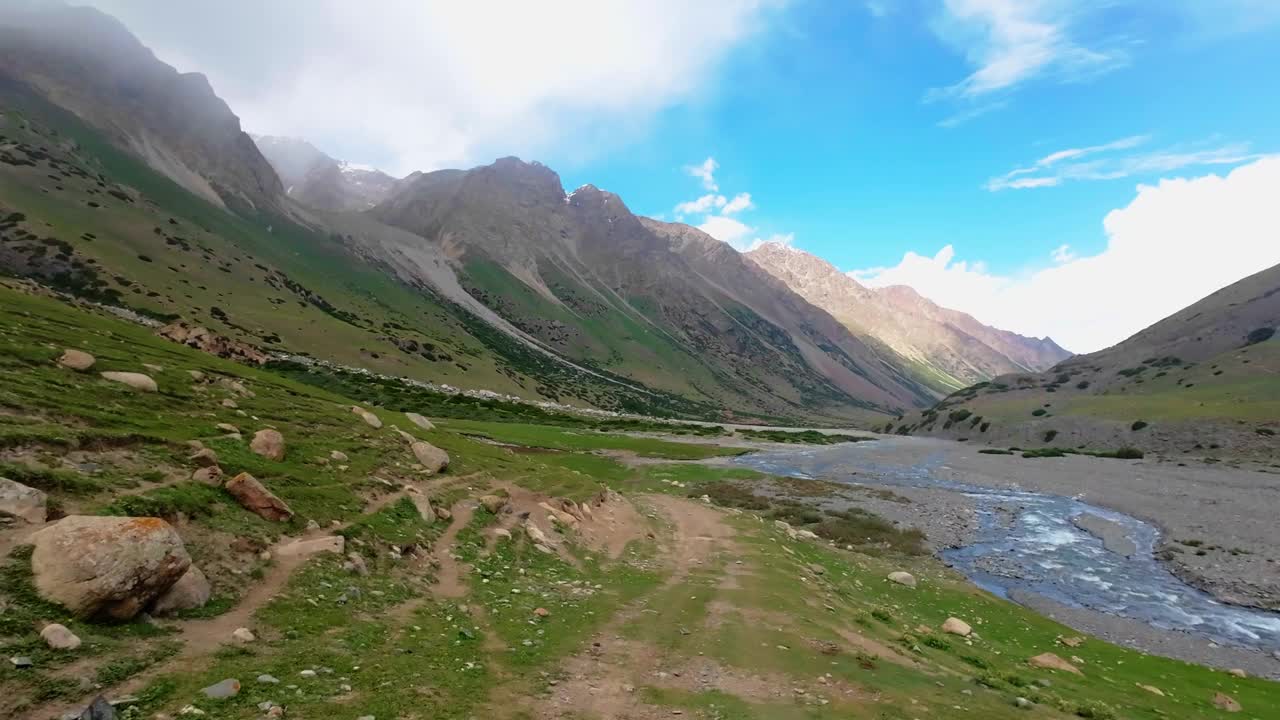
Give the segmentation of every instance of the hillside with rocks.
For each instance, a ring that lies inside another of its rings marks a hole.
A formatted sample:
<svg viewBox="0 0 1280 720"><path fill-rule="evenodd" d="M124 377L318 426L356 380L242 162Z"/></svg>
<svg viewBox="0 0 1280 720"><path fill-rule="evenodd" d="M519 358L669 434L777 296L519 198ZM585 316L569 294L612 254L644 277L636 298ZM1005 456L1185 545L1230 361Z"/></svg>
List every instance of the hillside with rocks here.
<svg viewBox="0 0 1280 720"><path fill-rule="evenodd" d="M881 343L904 359L905 370L940 396L1002 374L1043 371L1072 355L1048 338L1031 338L986 326L967 314L940 307L904 285L869 289L821 258L780 243L765 243L745 254L748 258L816 306L826 310L858 336L872 343Z"/></svg>
<svg viewBox="0 0 1280 720"><path fill-rule="evenodd" d="M1280 314L1280 269L1277 265L1220 290L1108 349L1068 359L1045 372L1005 374L957 392L926 412L910 414L892 428L897 432L933 434L995 445L1107 452L1123 449L1151 452L1170 459L1253 460L1269 466L1275 463L1280 432Z"/></svg>

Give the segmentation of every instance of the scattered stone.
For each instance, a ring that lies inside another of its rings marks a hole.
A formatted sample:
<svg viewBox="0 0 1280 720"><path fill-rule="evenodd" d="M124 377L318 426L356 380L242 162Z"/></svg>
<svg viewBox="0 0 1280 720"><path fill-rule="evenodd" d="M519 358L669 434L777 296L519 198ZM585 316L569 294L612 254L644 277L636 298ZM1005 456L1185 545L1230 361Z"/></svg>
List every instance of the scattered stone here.
<svg viewBox="0 0 1280 720"><path fill-rule="evenodd" d="M28 523L40 524L45 522L47 515L47 494L41 491L0 476L0 516L11 516L19 518Z"/></svg>
<svg viewBox="0 0 1280 720"><path fill-rule="evenodd" d="M179 710L179 715L204 716L206 712L192 705L188 705Z"/></svg>
<svg viewBox="0 0 1280 720"><path fill-rule="evenodd" d="M418 441L411 444L411 449L417 460L432 474L438 473L448 465L450 459L447 453L433 445L424 441Z"/></svg>
<svg viewBox="0 0 1280 720"><path fill-rule="evenodd" d="M510 539L511 535L510 531L505 528L496 528L491 532L495 537L505 539Z"/></svg>
<svg viewBox="0 0 1280 720"><path fill-rule="evenodd" d="M424 430L430 431L434 429L433 423L423 416L419 414L411 412L406 412L405 415L410 422Z"/></svg>
<svg viewBox="0 0 1280 720"><path fill-rule="evenodd" d="M539 617L544 618L550 615L550 612L546 609L541 607L537 607L533 612L535 616Z"/></svg>
<svg viewBox="0 0 1280 720"><path fill-rule="evenodd" d="M40 633L41 637L51 649L60 650L74 650L80 647L82 640L62 624L52 623L44 627Z"/></svg>
<svg viewBox="0 0 1280 720"><path fill-rule="evenodd" d="M1149 693L1159 696L1164 697L1165 693L1158 688L1151 685L1141 684L1137 684L1137 687Z"/></svg>
<svg viewBox="0 0 1280 720"><path fill-rule="evenodd" d="M250 451L270 460L277 461L283 460L285 456L285 442L283 436L277 430L268 428L256 432L250 444Z"/></svg>
<svg viewBox="0 0 1280 720"><path fill-rule="evenodd" d="M1084 642L1084 638L1076 636L1066 637L1059 638L1059 642L1068 647L1075 648L1080 647Z"/></svg>
<svg viewBox="0 0 1280 720"><path fill-rule="evenodd" d="M964 621L954 617L949 617L943 624L941 628L943 632L964 637L971 635L972 629L970 625Z"/></svg>
<svg viewBox="0 0 1280 720"><path fill-rule="evenodd" d="M341 462L347 462L349 459L348 455L341 451L333 450L330 454L330 459L334 461Z"/></svg>
<svg viewBox="0 0 1280 720"><path fill-rule="evenodd" d="M141 373L108 371L100 373L101 377L110 381L124 384L141 391L150 392L158 392L158 386L155 380L149 376Z"/></svg>
<svg viewBox="0 0 1280 720"><path fill-rule="evenodd" d="M265 684L276 684L281 683L279 679L269 674L263 674L256 678L257 682Z"/></svg>
<svg viewBox="0 0 1280 720"><path fill-rule="evenodd" d="M81 713L71 716L73 720L116 720L117 716L111 703L106 700L104 696L98 695Z"/></svg>
<svg viewBox="0 0 1280 720"><path fill-rule="evenodd" d="M215 451L208 448L203 448L198 450L188 458L200 467L212 467L218 465L218 459Z"/></svg>
<svg viewBox="0 0 1280 720"><path fill-rule="evenodd" d="M332 552L340 554L345 550L345 539L341 536L336 535L304 540L297 540L277 548L277 555L280 557L305 556L322 552Z"/></svg>
<svg viewBox="0 0 1280 720"><path fill-rule="evenodd" d="M1079 675L1084 674L1074 665L1053 653L1046 652L1028 659L1028 663L1034 667L1045 669L1063 671Z"/></svg>
<svg viewBox="0 0 1280 720"><path fill-rule="evenodd" d="M230 433L239 434L239 428L235 425L228 423L218 423L214 428L226 433Z"/></svg>
<svg viewBox="0 0 1280 720"><path fill-rule="evenodd" d="M246 472L242 472L226 483L225 487L237 500L243 507L269 521L285 521L292 517L293 513L289 507L283 501L268 490L258 481Z"/></svg>
<svg viewBox="0 0 1280 720"><path fill-rule="evenodd" d="M207 687L202 690L203 694L208 697L214 699L225 699L233 697L239 693L241 686L239 681L235 679L225 679L215 684Z"/></svg>
<svg viewBox="0 0 1280 720"><path fill-rule="evenodd" d="M434 509L434 516L443 521L448 521L452 519L452 512L448 508L440 507Z"/></svg>
<svg viewBox="0 0 1280 720"><path fill-rule="evenodd" d="M1016 697L1014 701L1015 706L1021 709L1030 709L1034 704L1029 699L1022 697Z"/></svg>
<svg viewBox="0 0 1280 720"><path fill-rule="evenodd" d="M479 502L484 509L490 513L495 515L501 513L503 509L507 506L507 499L500 496L494 495L484 495L479 498Z"/></svg>
<svg viewBox="0 0 1280 720"><path fill-rule="evenodd" d="M1235 668L1228 670L1228 674L1238 678L1247 678L1248 676L1245 670L1238 668Z"/></svg>
<svg viewBox="0 0 1280 720"><path fill-rule="evenodd" d="M376 429L380 429L383 425L381 419L373 413L358 406L351 406L351 412L361 418L368 425Z"/></svg>
<svg viewBox="0 0 1280 720"><path fill-rule="evenodd" d="M9 659L14 668L23 669L32 667L33 663L30 657L26 656L11 656Z"/></svg>
<svg viewBox="0 0 1280 720"><path fill-rule="evenodd" d="M62 355L57 361L60 366L77 371L83 372L91 368L96 361L94 356L86 352L74 349L66 349Z"/></svg>
<svg viewBox="0 0 1280 720"><path fill-rule="evenodd" d="M808 541L816 541L821 538L815 533L811 531L803 529L798 530L794 530L794 536L796 539Z"/></svg>
<svg viewBox="0 0 1280 720"><path fill-rule="evenodd" d="M164 367L157 364L151 363L142 363L143 367L154 372L163 372Z"/></svg>
<svg viewBox="0 0 1280 720"><path fill-rule="evenodd" d="M316 670L306 669L301 671L300 671L299 675L304 678L315 678L317 675Z"/></svg>
<svg viewBox="0 0 1280 720"><path fill-rule="evenodd" d="M198 482L210 485L221 485L224 473L221 468L215 465L210 467L203 467L196 470L192 473L192 480Z"/></svg>
<svg viewBox="0 0 1280 720"><path fill-rule="evenodd" d="M31 558L35 586L42 597L61 604L80 617L101 617L118 620L131 619L180 579L192 563L181 538L171 525L162 519L147 517L69 516L34 533L31 537L34 548Z"/></svg>
<svg viewBox="0 0 1280 720"><path fill-rule="evenodd" d="M809 570L815 575L824 575L826 571L825 567L821 565L816 563L809 564Z"/></svg>
<svg viewBox="0 0 1280 720"><path fill-rule="evenodd" d="M155 600L150 611L155 615L165 615L202 607L211 599L211 586L204 573L196 565L191 565L178 581Z"/></svg>
<svg viewBox="0 0 1280 720"><path fill-rule="evenodd" d="M204 327L192 326L180 321L163 326L156 331L158 335L177 343L221 357L259 365L265 364L270 357L257 347L241 341L215 334Z"/></svg>
<svg viewBox="0 0 1280 720"><path fill-rule="evenodd" d="M1217 692L1213 699L1214 706L1227 712L1239 712L1243 709L1240 703L1232 697L1221 692Z"/></svg>
<svg viewBox="0 0 1280 720"><path fill-rule="evenodd" d="M206 374L199 370L189 370L188 373L192 380L196 382L202 382L205 380Z"/></svg>
<svg viewBox="0 0 1280 720"><path fill-rule="evenodd" d="M911 573L903 571L891 572L888 576L889 581L912 588L916 587L917 583L916 579Z"/></svg>
<svg viewBox="0 0 1280 720"><path fill-rule="evenodd" d="M549 541L545 534L537 525L527 518L523 526L526 533L535 545L547 545Z"/></svg>
<svg viewBox="0 0 1280 720"><path fill-rule="evenodd" d="M346 571L361 576L367 576L369 573L364 557L358 553L353 552L348 555L348 560L343 566Z"/></svg>
<svg viewBox="0 0 1280 720"><path fill-rule="evenodd" d="M237 641L243 643L251 643L256 641L256 637L252 631L244 627L239 627L232 632L232 638Z"/></svg>
<svg viewBox="0 0 1280 720"><path fill-rule="evenodd" d="M220 403L221 406L228 409L237 409L238 405L234 399L228 398L224 398Z"/></svg>

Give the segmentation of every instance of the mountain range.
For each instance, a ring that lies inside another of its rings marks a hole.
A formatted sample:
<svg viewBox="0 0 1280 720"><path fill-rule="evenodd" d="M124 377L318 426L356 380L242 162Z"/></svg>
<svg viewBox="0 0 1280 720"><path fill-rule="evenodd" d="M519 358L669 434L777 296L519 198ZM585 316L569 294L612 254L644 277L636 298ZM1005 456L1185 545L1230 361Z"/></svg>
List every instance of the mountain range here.
<svg viewBox="0 0 1280 720"><path fill-rule="evenodd" d="M249 135L204 77L165 65L114 19L93 9L19 3L0 11L1 188L5 215L0 255L5 271L155 317L181 319L263 347L393 374L607 409L753 422L853 422L893 416L929 405L959 387L1007 372L1043 370L1070 355L1050 340L1020 337L933 304L907 288L867 289L818 258L789 248L767 245L745 255L692 227L638 217L618 196L588 185L567 194L553 170L509 157L475 169L414 173L402 179L333 159L303 140Z"/></svg>

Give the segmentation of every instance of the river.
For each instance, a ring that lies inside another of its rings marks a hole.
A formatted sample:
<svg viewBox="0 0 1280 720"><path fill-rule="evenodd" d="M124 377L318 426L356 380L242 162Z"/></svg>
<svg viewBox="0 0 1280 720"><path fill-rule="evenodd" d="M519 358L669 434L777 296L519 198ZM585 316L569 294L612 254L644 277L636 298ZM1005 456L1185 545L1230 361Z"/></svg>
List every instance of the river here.
<svg viewBox="0 0 1280 720"><path fill-rule="evenodd" d="M1163 630L1188 632L1220 644L1273 653L1280 650L1280 613L1224 604L1175 577L1153 555L1160 534L1154 526L1133 517L1072 498L1025 490L988 487L937 478L942 456L932 456L911 466L869 463L863 455L877 443L848 443L831 446L762 451L735 459L735 464L773 474L854 483L851 467L858 466L858 482L874 476L874 485L941 489L963 494L975 504L979 521L974 541L962 547L943 550L942 559L985 589L1006 598L1019 592L1034 593L1065 605L1130 618ZM1088 513L1116 524L1137 550L1128 556L1107 549L1100 538L1074 524L1073 517Z"/></svg>

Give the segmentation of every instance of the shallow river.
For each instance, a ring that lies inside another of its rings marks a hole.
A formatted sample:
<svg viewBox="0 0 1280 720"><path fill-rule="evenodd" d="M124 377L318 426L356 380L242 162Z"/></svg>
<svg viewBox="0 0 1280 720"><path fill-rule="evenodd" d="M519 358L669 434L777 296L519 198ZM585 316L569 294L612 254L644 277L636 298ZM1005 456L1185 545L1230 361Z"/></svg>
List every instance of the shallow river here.
<svg viewBox="0 0 1280 720"><path fill-rule="evenodd" d="M912 466L871 464L860 457L873 443L862 443L755 453L736 459L737 464L773 474L852 482L851 468L856 464L865 480L868 469L877 476L876 485L945 489L961 493L974 500L980 522L975 543L941 553L944 559L983 588L1007 598L1012 591L1032 592L1067 605L1140 620L1161 629L1190 632L1220 643L1274 652L1280 649L1280 614L1226 605L1179 580L1152 556L1159 533L1155 527L1138 519L1071 498L1026 491L991 488L938 479L933 471L941 465L940 456ZM1071 519L1082 514L1091 514L1119 524L1138 550L1128 557L1106 549L1100 539L1076 526Z"/></svg>

